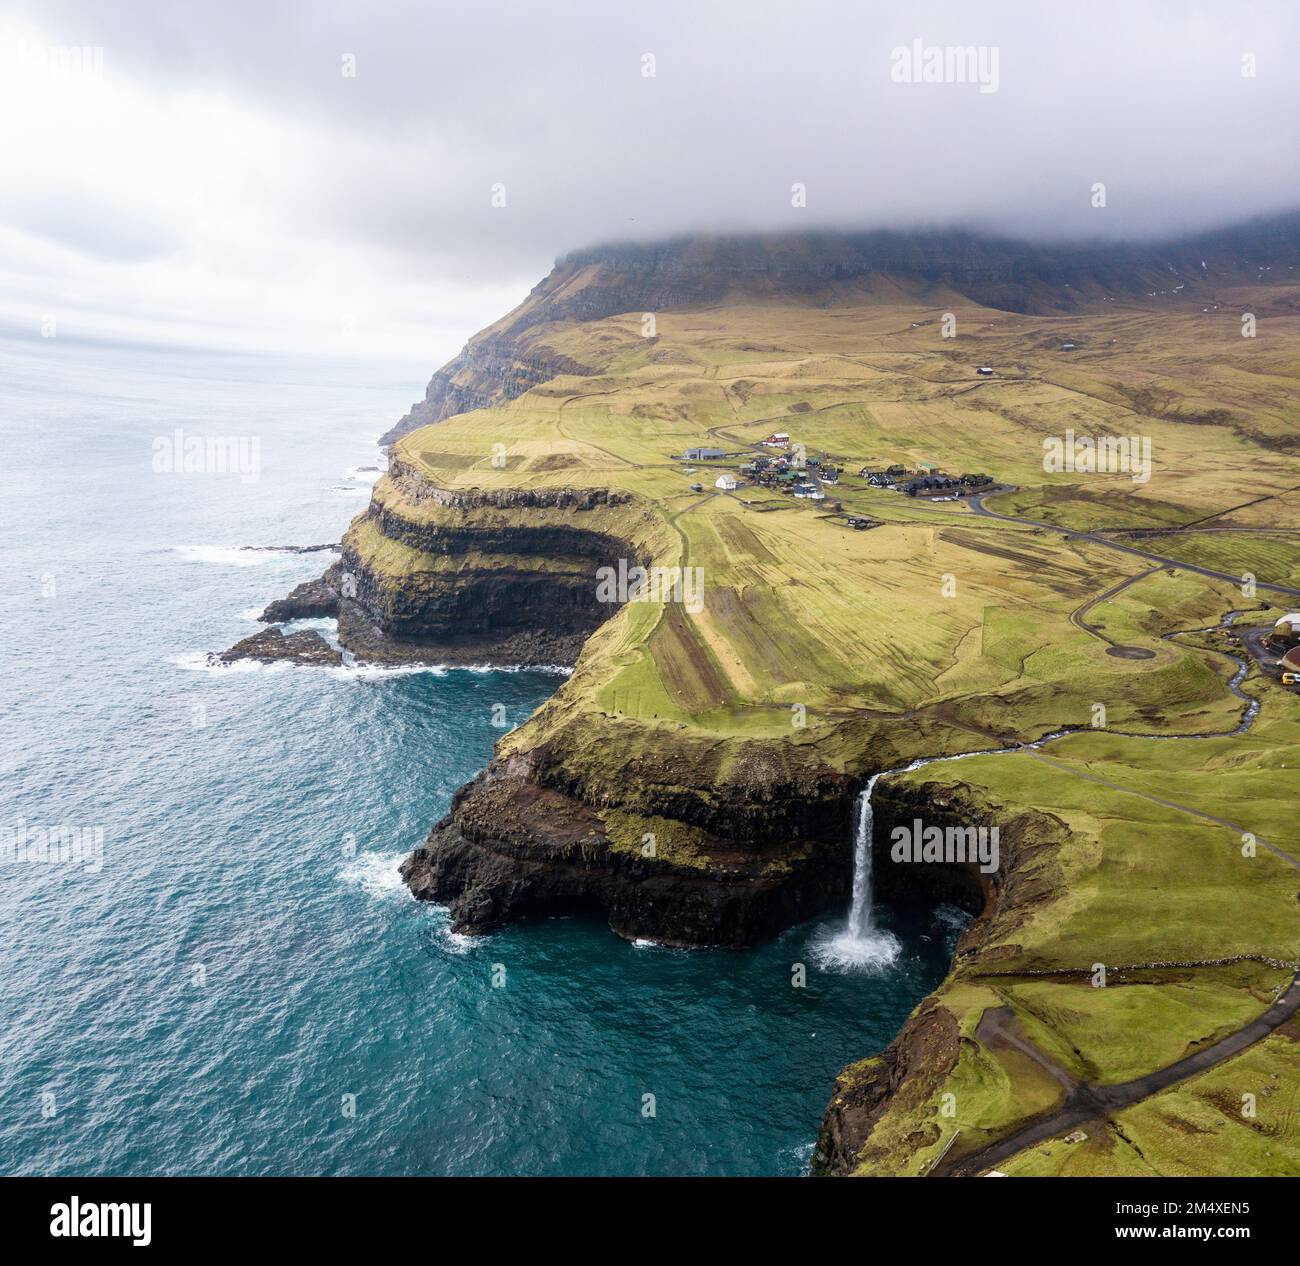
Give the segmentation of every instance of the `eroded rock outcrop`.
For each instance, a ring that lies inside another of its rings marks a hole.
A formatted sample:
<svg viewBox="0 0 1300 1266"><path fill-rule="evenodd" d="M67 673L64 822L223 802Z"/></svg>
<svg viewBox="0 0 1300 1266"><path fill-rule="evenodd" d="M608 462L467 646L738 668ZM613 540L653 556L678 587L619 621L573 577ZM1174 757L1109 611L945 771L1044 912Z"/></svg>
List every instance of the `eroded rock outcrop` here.
<svg viewBox="0 0 1300 1266"><path fill-rule="evenodd" d="M301 665L334 666L342 663L342 655L315 631L306 630L286 635L279 628L273 627L241 640L227 651L209 656L210 661L216 663L231 663L241 660L255 660L263 662L283 661Z"/></svg>
<svg viewBox="0 0 1300 1266"><path fill-rule="evenodd" d="M263 623L280 623L294 620L337 617L339 596L329 578L323 577L304 582L295 587L286 598L272 601L258 618Z"/></svg>
<svg viewBox="0 0 1300 1266"><path fill-rule="evenodd" d="M714 945L741 947L760 941L844 898L850 877L846 854L839 840L802 840L800 849L728 840L698 828L690 832L689 850L656 838L654 832L624 834L614 824L619 818L538 780L532 759L515 758L497 762L457 794L448 816L435 825L426 844L407 859L402 872L415 897L449 904L457 931L479 933L525 915L600 912L620 936L682 946ZM639 815L637 825L659 825Z"/></svg>
<svg viewBox="0 0 1300 1266"><path fill-rule="evenodd" d="M352 525L343 542L341 560L327 577L339 593L339 633L342 643L363 659L505 666L572 666L590 634L614 613L615 606L601 600L597 582L598 569L645 556L645 545L634 538L639 517L628 496L599 489L441 489L400 461L378 487L366 514Z"/></svg>

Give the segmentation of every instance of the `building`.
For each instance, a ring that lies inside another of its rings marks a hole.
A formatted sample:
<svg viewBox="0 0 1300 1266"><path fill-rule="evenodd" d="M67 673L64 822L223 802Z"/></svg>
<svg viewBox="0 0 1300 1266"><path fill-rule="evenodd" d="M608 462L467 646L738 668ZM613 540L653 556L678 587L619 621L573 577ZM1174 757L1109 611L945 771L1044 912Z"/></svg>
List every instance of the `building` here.
<svg viewBox="0 0 1300 1266"><path fill-rule="evenodd" d="M715 487L725 491L732 491L736 489L738 485L736 478L731 473L724 473L719 476L715 482Z"/></svg>
<svg viewBox="0 0 1300 1266"><path fill-rule="evenodd" d="M1300 639L1300 612L1292 612L1282 616L1275 624L1272 636L1282 642L1290 643Z"/></svg>
<svg viewBox="0 0 1300 1266"><path fill-rule="evenodd" d="M790 439L789 434L784 432L775 432L761 441L762 446L779 448L788 446Z"/></svg>
<svg viewBox="0 0 1300 1266"><path fill-rule="evenodd" d="M928 475L915 478L902 489L910 496L938 496L960 485L958 481L945 475Z"/></svg>
<svg viewBox="0 0 1300 1266"><path fill-rule="evenodd" d="M982 376L992 376L994 372L993 368L988 366L981 366L977 372Z"/></svg>
<svg viewBox="0 0 1300 1266"><path fill-rule="evenodd" d="M894 488L897 481L897 476L889 471L873 471L864 466L859 472L859 478L865 478L870 486L881 488Z"/></svg>
<svg viewBox="0 0 1300 1266"><path fill-rule="evenodd" d="M685 456L686 461L698 461L719 459L725 457L725 450L718 448L699 447L686 449Z"/></svg>
<svg viewBox="0 0 1300 1266"><path fill-rule="evenodd" d="M1296 647L1288 651L1282 658L1279 664L1280 670L1285 673L1300 673L1300 647Z"/></svg>

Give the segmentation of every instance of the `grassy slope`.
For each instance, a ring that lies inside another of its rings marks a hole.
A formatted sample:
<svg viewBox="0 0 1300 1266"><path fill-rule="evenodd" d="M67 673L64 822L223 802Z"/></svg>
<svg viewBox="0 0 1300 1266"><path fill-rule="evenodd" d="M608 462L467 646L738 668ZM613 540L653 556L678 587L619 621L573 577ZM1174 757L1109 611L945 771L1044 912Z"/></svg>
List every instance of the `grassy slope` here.
<svg viewBox="0 0 1300 1266"><path fill-rule="evenodd" d="M571 681L502 747L518 751L563 731L594 785L614 779L626 754L687 736L715 742L742 762L747 741L769 739L855 774L907 757L988 746L988 734L1031 739L1058 726L1088 724L1095 703L1105 703L1109 730L1172 735L1230 730L1242 706L1225 688L1232 666L1202 645L1162 640L1162 633L1205 626L1246 601L1231 586L1182 571L1155 573L1095 608L1090 619L1114 639L1150 648L1155 657L1137 662L1106 655L1106 642L1070 620L1076 608L1147 565L1086 542L975 516L961 503L928 505L845 478L835 495L884 524L861 534L810 506L755 489L715 495L712 479L735 461L687 466L673 455L696 443L738 450L776 428L846 465L934 462L951 471L984 471L1018 487L995 505L1078 528L1178 527L1267 496L1223 523L1296 529L1300 458L1285 446L1299 424L1300 320L1262 319L1258 340L1243 340L1227 294L1223 314L1115 309L1084 317L1042 319L956 305L959 339L939 339L936 308L754 305L658 315L658 338L639 339L640 313L545 331L547 346L601 370L589 377L558 377L503 407L466 414L404 438L399 451L442 487L613 486L634 493L636 529L660 561L704 568L705 610L628 605L592 638ZM950 1081L967 1138L994 1135L1052 1101L1056 1086L1020 1054L985 1050L972 1034L985 1005L1011 1005L1039 1047L1081 1075L1112 1082L1158 1066L1260 1012L1282 972L1264 965L1180 969L1096 992L1071 979L1005 975L1127 963L1300 957L1296 872L1267 854L1241 860L1232 830L1081 777L1086 774L1223 818L1300 853L1292 808L1300 790L1300 717L1295 699L1263 684L1264 716L1249 736L1157 743L1098 732L1069 739L1041 754L977 759L917 772L917 781L959 781L1005 813L1025 804L1051 810L1072 832L1057 892L1002 949L996 978L961 969L940 994L969 1039ZM1045 475L1041 440L1065 431L1152 436L1155 477ZM1299 537L1200 534L1158 537L1150 547L1194 563L1294 582ZM873 1170L915 1172L938 1150L914 1147L915 1130L938 1119L930 1102L887 1113L872 1138L888 1153ZM1143 1106L1130 1114L1149 1140L1131 1170L1182 1164L1169 1128ZM1069 1154L1074 1171L1123 1169L1127 1152L1095 1148ZM635 840L643 824L611 819L612 833ZM353 534L376 557L394 547ZM792 726L792 704L806 708L807 728ZM999 368L991 382L973 374L981 362ZM1234 1137L1234 1153L1249 1153L1250 1132ZM1290 1038L1267 1044L1290 1060ZM392 567L417 566L397 549ZM601 737L617 721L618 745Z"/></svg>

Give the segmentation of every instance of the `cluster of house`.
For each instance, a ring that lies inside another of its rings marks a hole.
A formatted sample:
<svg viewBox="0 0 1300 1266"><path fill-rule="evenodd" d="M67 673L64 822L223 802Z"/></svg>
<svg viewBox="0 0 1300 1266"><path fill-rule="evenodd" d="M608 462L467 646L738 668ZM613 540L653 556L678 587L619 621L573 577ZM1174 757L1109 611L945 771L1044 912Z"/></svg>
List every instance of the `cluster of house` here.
<svg viewBox="0 0 1300 1266"><path fill-rule="evenodd" d="M870 486L904 492L911 496L937 500L953 499L964 496L970 491L991 486L994 482L991 476L979 474L948 475L931 466L924 466L914 471L897 464L880 471L865 467L858 473Z"/></svg>
<svg viewBox="0 0 1300 1266"><path fill-rule="evenodd" d="M826 500L822 485L833 485L838 482L839 472L835 466L814 455L800 461L783 453L777 456L758 455L740 468L740 474L759 486L768 487L810 500Z"/></svg>
<svg viewBox="0 0 1300 1266"><path fill-rule="evenodd" d="M791 452L790 435L785 432L775 432L760 441L761 447L779 451L758 453L732 471L723 472L717 476L713 486L723 491L734 491L743 482L780 491L798 498L821 502L826 500L825 488L838 483L841 472L832 459L814 455L805 456L803 445L796 446L797 454ZM993 477L983 474L947 475L931 464L921 464L915 471L899 463L884 469L862 468L858 473L870 486L904 492L911 496L935 500L954 500L976 490L994 486ZM711 447L696 447L685 450L687 461L715 461L728 457L724 449ZM692 490L702 492L702 484L691 484ZM872 525L864 520L862 526Z"/></svg>

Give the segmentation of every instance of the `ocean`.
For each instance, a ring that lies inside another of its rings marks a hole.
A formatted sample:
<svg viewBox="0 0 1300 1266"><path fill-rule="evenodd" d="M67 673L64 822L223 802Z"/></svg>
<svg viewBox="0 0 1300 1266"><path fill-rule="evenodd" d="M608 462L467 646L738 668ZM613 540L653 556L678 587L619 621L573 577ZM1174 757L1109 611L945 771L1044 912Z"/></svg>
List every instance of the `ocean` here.
<svg viewBox="0 0 1300 1266"><path fill-rule="evenodd" d="M257 630L255 613L334 557L241 548L336 542L376 479L377 438L422 390L430 368L83 345L56 339L0 342L0 663L0 841L12 846L0 862L0 1171L8 1174L163 1175L797 1175L806 1173L821 1114L841 1066L879 1051L944 973L964 918L949 908L875 912L902 945L894 964L864 973L820 961L813 950L846 916L841 910L753 951L672 950L623 942L596 918L537 919L473 941L450 933L445 910L409 899L396 867L490 755L500 717L515 726L564 681L557 672L206 666L205 655ZM234 470L187 473L178 457L189 437L230 439ZM791 986L796 963L806 964L806 987Z"/></svg>

